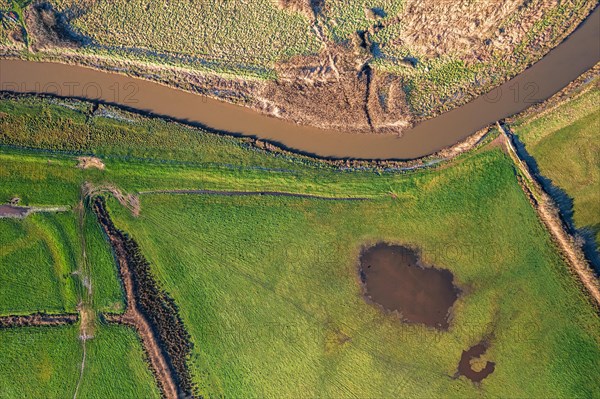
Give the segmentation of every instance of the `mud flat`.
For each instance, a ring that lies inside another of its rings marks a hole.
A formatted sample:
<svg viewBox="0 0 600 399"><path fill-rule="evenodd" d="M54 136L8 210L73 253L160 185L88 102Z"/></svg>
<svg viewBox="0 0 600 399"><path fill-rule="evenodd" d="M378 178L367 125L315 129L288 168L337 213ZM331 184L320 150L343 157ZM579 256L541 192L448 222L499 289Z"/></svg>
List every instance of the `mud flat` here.
<svg viewBox="0 0 600 399"><path fill-rule="evenodd" d="M485 366L478 370L474 369L472 363L473 360L478 358L486 352L488 345L484 342L480 342L462 353L458 368L458 375L462 375L474 382L479 382L495 371L495 363L490 361L486 361Z"/></svg>
<svg viewBox="0 0 600 399"><path fill-rule="evenodd" d="M422 264L417 253L413 249L402 246L380 243L363 251L360 258L360 276L367 300L374 302L390 312L398 312L403 320L410 323L418 323L444 330L449 327L449 313L459 294L459 290L453 283L453 276L450 271L426 266Z"/></svg>

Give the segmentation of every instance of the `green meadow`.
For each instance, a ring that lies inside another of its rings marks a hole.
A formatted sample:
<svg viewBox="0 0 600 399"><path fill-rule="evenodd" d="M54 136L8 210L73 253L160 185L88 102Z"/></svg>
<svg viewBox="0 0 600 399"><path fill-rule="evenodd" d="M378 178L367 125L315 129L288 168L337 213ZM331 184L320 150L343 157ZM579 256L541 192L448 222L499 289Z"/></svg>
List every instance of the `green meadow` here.
<svg viewBox="0 0 600 399"><path fill-rule="evenodd" d="M1 236L10 246L27 248L41 259L28 267L48 266L34 281L27 272L10 276L16 284L48 287L45 295L0 296L0 306L17 307L27 314L41 306L71 307L82 282L63 274L78 268L84 244L93 288L92 303L96 311L116 311L123 305L113 257L92 213L77 213L83 183L115 187L140 197L140 215L136 217L109 195L108 208L117 226L136 239L160 284L175 301L195 347L188 364L201 395L208 398L389 397L528 397L587 398L599 393L600 319L575 277L571 274L520 187L510 157L490 143L436 167L408 172L377 170L340 170L313 160L254 149L242 140L213 136L199 130L122 113L119 119L88 115L86 104L70 103L69 107L47 100L0 100L0 177L0 204L18 195L25 205L62 205L74 210L58 214L36 214L21 220L2 220ZM357 267L361 249L381 241L418 247L424 262L450 270L461 293L451 312L449 330L442 331L406 323L364 300ZM75 327L0 330L0 385L12 398L26 380L31 397L45 391L56 397L71 396L77 381L82 348ZM133 330L105 325L97 320L93 339L87 342L88 358L79 397L151 397L157 394ZM490 344L482 359L496 363L495 371L478 385L456 373L462 351L483 340ZM264 196L236 197L150 193L154 191L178 189L275 191L364 200L354 201ZM105 165L104 170L76 168L78 155L97 155ZM27 252L16 250L7 255L26 265ZM167 141L169 150L160 152L160 137ZM11 270L11 263L2 263L2 275ZM71 128L51 130L55 122ZM144 145L126 145L127 137ZM80 141L65 140L63 135L77 137Z"/></svg>
<svg viewBox="0 0 600 399"><path fill-rule="evenodd" d="M142 195L142 213L136 219L114 201L110 204L118 227L132 234L151 263L158 279L179 305L196 347L190 367L205 397L481 397L588 397L600 387L590 370L599 370L598 332L600 321L555 249L517 183L511 163L499 150L482 152L444 170L408 176L393 186L399 197L352 203L289 198L241 198L182 195ZM427 262L451 270L462 293L453 310L451 326L447 333L400 322L397 315L385 313L363 300L356 266L360 250L381 240L418 247ZM462 351L486 338L491 345L484 357L496 363L496 371L478 385L455 375Z"/></svg>
<svg viewBox="0 0 600 399"><path fill-rule="evenodd" d="M153 377L143 360L143 351L134 331L121 326L103 326L96 330L94 338L87 341L85 370L80 378L80 370L83 353L79 338L77 325L63 327L36 327L0 329L0 397L5 398L40 398L57 399L73 397L79 382L78 398L160 398Z"/></svg>

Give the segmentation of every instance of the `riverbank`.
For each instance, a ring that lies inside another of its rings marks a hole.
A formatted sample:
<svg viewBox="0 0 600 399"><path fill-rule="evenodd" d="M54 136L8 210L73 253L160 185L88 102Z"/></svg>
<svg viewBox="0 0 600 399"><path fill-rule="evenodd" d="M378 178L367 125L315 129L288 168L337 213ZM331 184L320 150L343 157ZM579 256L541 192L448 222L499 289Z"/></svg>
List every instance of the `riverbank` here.
<svg viewBox="0 0 600 399"><path fill-rule="evenodd" d="M558 92L600 60L600 52L589 50L598 47L597 31L600 27L600 12L598 8L575 32L538 62L518 76L466 105L422 123L400 135L388 134L352 134L346 131L323 130L295 124L260 114L247 109L148 81L76 66L13 60L0 60L2 90L81 98L123 107L201 127L217 133L243 136L261 140L293 152L332 160L347 159L370 160L412 160L447 151L473 134L502 119L522 111L533 104L541 102Z"/></svg>
<svg viewBox="0 0 600 399"><path fill-rule="evenodd" d="M569 226L564 223L560 212L553 199L542 187L529 168L525 160L521 159L520 155L515 146L513 134L504 127L499 125L499 129L502 131L507 150L513 159L522 179L521 186L547 229L556 244L560 249L565 259L589 295L596 308L600 310L600 283L585 255L581 244L569 232Z"/></svg>
<svg viewBox="0 0 600 399"><path fill-rule="evenodd" d="M474 48L472 53L462 54L456 59L427 51L400 56L393 41L386 42L384 32L398 34L399 21L406 20L407 29L412 29L412 16L402 6L389 16L374 20L359 16L363 37L370 46L357 42L353 32L342 29L347 36L338 36L340 28L330 24L339 11L334 3L317 11L306 19L290 10L278 11L276 16L305 25L309 35L321 32L314 44L303 48L297 38L290 42L297 53L295 57L274 57L271 61L249 62L252 58L234 60L240 49L229 53L234 59L227 63L231 68L212 68L220 63L205 53L187 57L185 53L160 52L150 43L144 48L114 47L115 42L103 43L105 36L96 31L99 19L85 17L100 12L112 12L117 3L97 8L93 5L82 15L69 9L71 5L61 1L42 10L31 5L23 12L28 40L26 50L6 46L0 48L5 57L17 57L37 61L51 61L87 66L111 72L118 72L248 107L260 113L292 122L334 131L394 133L407 132L417 122L465 104L520 73L557 45L585 19L595 6L593 1L569 2L559 7L536 1L516 9L512 3L500 12L491 4L479 4L472 9L460 10L449 2L426 12L433 19L426 32L447 32L448 40L441 48L457 46L457 36L471 16L477 27L475 15L482 13L486 31L464 33ZM374 154L324 153L305 148L307 154L345 158L375 159ZM116 40L122 40L143 15L136 12L116 30L124 29ZM444 19L436 20L436 15L443 13L461 13L461 22L446 27ZM298 151L316 137L310 137L303 142L285 142L279 138L279 143ZM418 158L424 154L396 153L378 157L382 159ZM456 139L426 150L432 153L461 140ZM258 73L244 72L243 63L254 64ZM43 29L44 22L56 20L56 30ZM228 53L221 48L213 48L216 54ZM573 63L587 54L570 57ZM481 129L485 124L479 123L471 132ZM169 5L178 14L180 6ZM237 44L249 44L247 37ZM163 26L168 37L170 26ZM244 17L246 9L237 11ZM278 137L264 138L276 142ZM121 6L136 8L132 3ZM524 25L516 28L516 21ZM210 7L204 12L213 13ZM497 23L498 30L491 29ZM226 43L230 39L225 32ZM257 8L265 9L264 3ZM422 4L410 6L420 8Z"/></svg>

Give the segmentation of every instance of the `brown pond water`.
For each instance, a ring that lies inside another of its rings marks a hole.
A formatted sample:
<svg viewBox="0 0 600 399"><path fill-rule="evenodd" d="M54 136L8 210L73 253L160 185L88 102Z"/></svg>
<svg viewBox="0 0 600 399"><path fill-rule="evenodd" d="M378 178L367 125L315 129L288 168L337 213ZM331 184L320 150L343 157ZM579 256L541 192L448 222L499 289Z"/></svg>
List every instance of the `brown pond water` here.
<svg viewBox="0 0 600 399"><path fill-rule="evenodd" d="M487 345L482 342L463 352L458 367L458 374L466 377L474 382L479 382L495 371L495 363L493 362L487 361L483 369L477 371L472 369L471 363L472 359L476 359L485 353L487 349Z"/></svg>
<svg viewBox="0 0 600 399"><path fill-rule="evenodd" d="M428 155L458 142L491 123L524 110L532 103L546 99L561 89L600 60L600 13L597 7L592 15L570 36L541 60L519 75L491 92L459 108L422 123L399 136L391 134L354 134L346 132L324 130L296 124L264 115L247 108L230 104L144 80L129 77L116 73L103 72L79 66L16 60L0 60L0 90L14 92L41 93L89 99L122 106L223 132L255 137L270 141L294 151L327 158L382 159L413 159Z"/></svg>
<svg viewBox="0 0 600 399"><path fill-rule="evenodd" d="M4 205L0 205L0 218L4 217L13 218L21 218L27 216L31 208L15 206L3 204Z"/></svg>
<svg viewBox="0 0 600 399"><path fill-rule="evenodd" d="M440 329L447 329L449 325L448 320L449 311L458 297L459 290L453 285L453 274L448 270L422 266L416 253L412 249L402 246L380 243L362 252L360 259L360 278L364 285L366 297L389 311L398 311L404 321L415 323L420 323Z"/></svg>

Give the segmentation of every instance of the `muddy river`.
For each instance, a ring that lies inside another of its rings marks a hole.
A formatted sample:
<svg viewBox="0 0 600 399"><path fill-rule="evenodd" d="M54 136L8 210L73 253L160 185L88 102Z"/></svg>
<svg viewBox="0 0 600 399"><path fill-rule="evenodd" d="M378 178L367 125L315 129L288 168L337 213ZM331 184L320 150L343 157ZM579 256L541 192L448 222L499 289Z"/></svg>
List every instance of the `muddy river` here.
<svg viewBox="0 0 600 399"><path fill-rule="evenodd" d="M457 298L459 292L453 283L453 275L449 270L423 266L417 254L412 249L402 246L380 243L363 251L360 258L360 277L365 289L365 296L371 301L381 306L388 311L397 311L405 322L419 323L440 329L447 329L449 325L448 318L450 310Z"/></svg>
<svg viewBox="0 0 600 399"><path fill-rule="evenodd" d="M491 123L521 111L533 103L550 97L600 60L600 13L598 9L565 41L526 71L492 91L459 108L422 123L400 136L391 134L355 134L339 131L329 131L296 124L264 115L247 108L222 102L148 81L77 66L16 60L0 60L0 90L16 92L43 93L67 97L76 97L116 104L141 111L224 132L255 137L273 142L291 150L322 157L368 159L412 159L428 155L458 142Z"/></svg>

